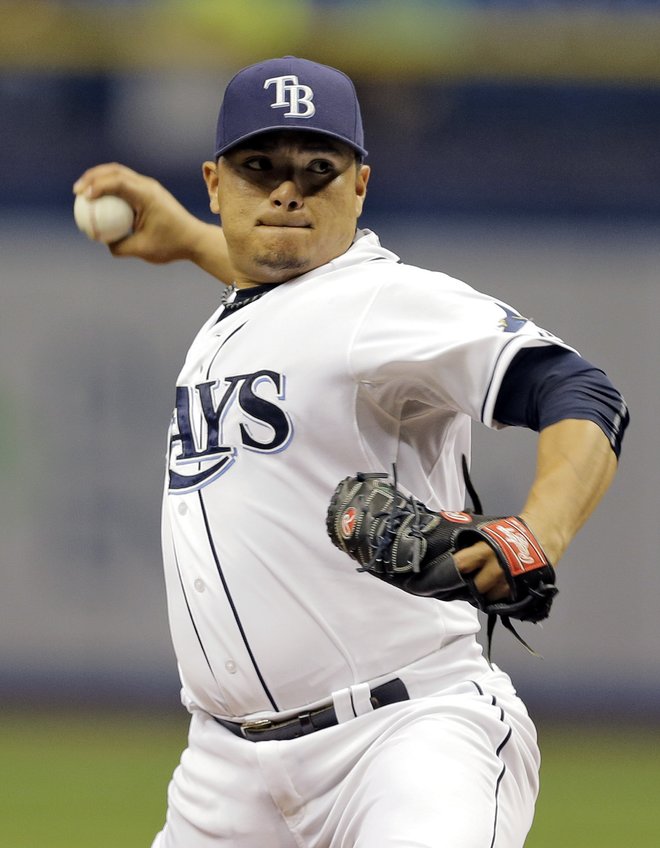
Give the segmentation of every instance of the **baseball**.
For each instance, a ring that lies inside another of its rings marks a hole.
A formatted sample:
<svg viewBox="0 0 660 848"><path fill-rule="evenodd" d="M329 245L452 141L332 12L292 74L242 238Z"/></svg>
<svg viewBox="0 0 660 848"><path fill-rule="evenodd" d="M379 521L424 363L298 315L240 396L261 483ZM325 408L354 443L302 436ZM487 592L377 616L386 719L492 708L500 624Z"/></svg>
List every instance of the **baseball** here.
<svg viewBox="0 0 660 848"><path fill-rule="evenodd" d="M91 200L81 195L77 195L74 204L74 219L79 229L91 239L108 244L117 241L131 233L134 222L134 210L126 201L117 196L107 195Z"/></svg>

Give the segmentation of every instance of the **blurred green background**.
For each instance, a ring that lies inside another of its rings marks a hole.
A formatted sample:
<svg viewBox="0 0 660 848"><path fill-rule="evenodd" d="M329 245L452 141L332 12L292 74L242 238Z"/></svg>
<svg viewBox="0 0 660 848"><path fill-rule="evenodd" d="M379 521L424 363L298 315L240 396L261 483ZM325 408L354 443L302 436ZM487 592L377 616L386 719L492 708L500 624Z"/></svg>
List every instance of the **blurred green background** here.
<svg viewBox="0 0 660 848"><path fill-rule="evenodd" d="M3 844L15 848L89 848L149 845L164 818L167 783L185 741L186 723L182 716L128 712L109 713L99 710L92 713L5 715L0 732L2 751L3 791L0 797ZM559 845L583 848L616 848L623 845L656 848L658 841L657 797L659 732L657 728L634 729L618 725L608 726L542 725L541 742L543 750L542 785L535 824L526 845L530 848L555 848Z"/></svg>
<svg viewBox="0 0 660 848"><path fill-rule="evenodd" d="M148 846L164 819L167 781L185 744L186 726L169 639L159 558L159 509L163 449L175 377L191 336L217 303L218 285L194 269L120 263L76 233L71 216L71 184L85 168L102 161L120 161L159 178L197 214L209 218L199 164L211 154L216 113L224 84L239 67L272 55L296 54L339 66L354 77L362 103L373 174L365 219L404 260L447 271L512 303L605 368L626 396L633 414L618 480L561 565L559 598L547 625L524 633L546 658L539 662L498 632L494 658L511 674L539 726L543 756L542 790L529 848L611 848L660 846L660 649L658 527L646 518L657 499L660 407L660 156L660 3L653 0L272 0L0 0L0 462L0 562L3 586L0 596L0 845L21 848ZM474 476L483 501L500 511L517 510L533 469L533 437L476 430Z"/></svg>

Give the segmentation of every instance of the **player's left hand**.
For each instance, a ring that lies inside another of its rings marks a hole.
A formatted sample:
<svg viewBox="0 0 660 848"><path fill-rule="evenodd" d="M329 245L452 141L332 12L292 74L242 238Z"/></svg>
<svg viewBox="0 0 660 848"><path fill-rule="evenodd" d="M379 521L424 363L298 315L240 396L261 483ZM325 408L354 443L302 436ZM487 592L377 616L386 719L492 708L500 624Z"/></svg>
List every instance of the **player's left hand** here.
<svg viewBox="0 0 660 848"><path fill-rule="evenodd" d="M327 529L333 543L356 560L365 571L412 594L448 601L461 600L468 601L491 617L499 616L506 622L511 618L530 621L540 621L548 616L556 591L554 570L537 538L520 516L486 516L463 512L434 512L411 496L406 496L382 474L359 473L354 477L345 478L335 489L327 514Z"/></svg>
<svg viewBox="0 0 660 848"><path fill-rule="evenodd" d="M500 600L511 596L511 588L507 580L506 574L500 563L494 550L484 542L480 542L473 545L454 552L453 556L454 562L459 572L463 575L469 575L477 592L490 601Z"/></svg>

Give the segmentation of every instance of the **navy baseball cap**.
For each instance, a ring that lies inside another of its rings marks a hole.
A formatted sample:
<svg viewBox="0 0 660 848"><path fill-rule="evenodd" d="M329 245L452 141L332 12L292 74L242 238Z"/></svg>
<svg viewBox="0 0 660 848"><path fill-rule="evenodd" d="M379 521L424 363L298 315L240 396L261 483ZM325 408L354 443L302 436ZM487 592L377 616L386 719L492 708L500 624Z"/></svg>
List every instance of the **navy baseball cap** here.
<svg viewBox="0 0 660 848"><path fill-rule="evenodd" d="M346 143L363 156L368 155L364 146L363 127L359 104L353 83L348 76L335 68L292 56L287 56L258 63L242 69L231 80L226 88L218 119L216 137L216 159L237 145L255 135L274 130L296 129L323 134Z"/></svg>

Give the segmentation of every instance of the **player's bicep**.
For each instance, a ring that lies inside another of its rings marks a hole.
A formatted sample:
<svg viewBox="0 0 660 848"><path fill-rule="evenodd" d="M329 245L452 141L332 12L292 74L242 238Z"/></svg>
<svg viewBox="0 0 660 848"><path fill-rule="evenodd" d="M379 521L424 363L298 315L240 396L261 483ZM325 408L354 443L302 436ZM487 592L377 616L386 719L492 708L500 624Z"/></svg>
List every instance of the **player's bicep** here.
<svg viewBox="0 0 660 848"><path fill-rule="evenodd" d="M573 351L558 347L526 348L518 352L507 369L498 392L493 415L496 421L504 425L518 426L540 431L553 424L566 419L591 420L600 427L608 438L616 455L620 455L621 443L629 418L627 406L622 396L602 370L596 367Z"/></svg>

